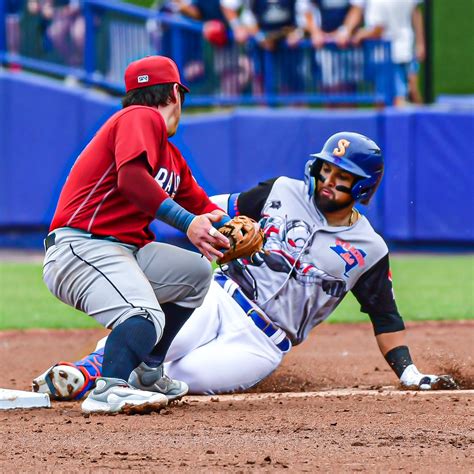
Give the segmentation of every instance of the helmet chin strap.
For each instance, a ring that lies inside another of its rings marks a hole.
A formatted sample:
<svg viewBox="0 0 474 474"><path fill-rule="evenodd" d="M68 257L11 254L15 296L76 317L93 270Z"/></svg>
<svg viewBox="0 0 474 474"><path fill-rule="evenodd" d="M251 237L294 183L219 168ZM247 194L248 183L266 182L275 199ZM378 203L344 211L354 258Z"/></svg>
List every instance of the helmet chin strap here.
<svg viewBox="0 0 474 474"><path fill-rule="evenodd" d="M334 188L338 191L352 195L352 191L351 188L345 187L347 186L338 185ZM319 181L320 181L323 183L325 183L326 179L320 174L318 176Z"/></svg>

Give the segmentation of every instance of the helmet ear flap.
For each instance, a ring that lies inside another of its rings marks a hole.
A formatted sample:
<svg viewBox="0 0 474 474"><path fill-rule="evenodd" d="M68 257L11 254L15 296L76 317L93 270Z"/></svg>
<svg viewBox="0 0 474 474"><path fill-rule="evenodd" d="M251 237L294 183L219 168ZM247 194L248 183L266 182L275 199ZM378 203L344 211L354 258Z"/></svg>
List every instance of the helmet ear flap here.
<svg viewBox="0 0 474 474"><path fill-rule="evenodd" d="M313 171L315 163L318 160L308 160L305 165L304 178L305 184L307 185L307 189L309 197L313 196L316 189L316 180Z"/></svg>
<svg viewBox="0 0 474 474"><path fill-rule="evenodd" d="M382 176L382 172L378 176L374 176L369 178L365 178L358 181L353 185L351 194L354 200L359 201L361 204L368 205L373 195L377 189L380 183Z"/></svg>

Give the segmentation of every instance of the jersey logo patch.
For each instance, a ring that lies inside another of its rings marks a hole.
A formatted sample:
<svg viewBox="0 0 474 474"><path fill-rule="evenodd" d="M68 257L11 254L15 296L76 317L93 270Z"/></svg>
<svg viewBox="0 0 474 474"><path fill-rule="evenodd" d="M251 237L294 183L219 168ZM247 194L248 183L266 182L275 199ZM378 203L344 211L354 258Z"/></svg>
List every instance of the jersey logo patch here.
<svg viewBox="0 0 474 474"><path fill-rule="evenodd" d="M364 267L365 265L365 257L367 254L362 250L356 248L348 242L342 241L344 240L337 239L335 245L330 247L336 253L344 260L345 264L345 268L344 275L347 276L347 273L357 266Z"/></svg>

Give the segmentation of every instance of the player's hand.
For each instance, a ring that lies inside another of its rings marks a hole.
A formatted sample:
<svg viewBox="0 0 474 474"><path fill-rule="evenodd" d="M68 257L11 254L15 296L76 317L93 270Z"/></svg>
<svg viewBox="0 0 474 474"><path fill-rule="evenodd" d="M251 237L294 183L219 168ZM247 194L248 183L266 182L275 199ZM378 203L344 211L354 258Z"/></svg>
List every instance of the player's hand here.
<svg viewBox="0 0 474 474"><path fill-rule="evenodd" d="M212 211L211 210L211 214L218 216L221 220L223 216L228 216L223 210L219 209L216 209ZM215 221L218 222L219 220Z"/></svg>
<svg viewBox="0 0 474 474"><path fill-rule="evenodd" d="M460 388L451 375L429 375L420 373L414 365L409 365L402 374L400 378L401 385L406 388L413 390L454 390Z"/></svg>
<svg viewBox="0 0 474 474"><path fill-rule="evenodd" d="M221 258L223 254L219 249L229 249L229 242L227 238L217 231L212 225L213 222L219 222L223 218L221 214L208 213L195 217L189 226L187 232L187 237L196 247L209 261L213 261L213 259Z"/></svg>

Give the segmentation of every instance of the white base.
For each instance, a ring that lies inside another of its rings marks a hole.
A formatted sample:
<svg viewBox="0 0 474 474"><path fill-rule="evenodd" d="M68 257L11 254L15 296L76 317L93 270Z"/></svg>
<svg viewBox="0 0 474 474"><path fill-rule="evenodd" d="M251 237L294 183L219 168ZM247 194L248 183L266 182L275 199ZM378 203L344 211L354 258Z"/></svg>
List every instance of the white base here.
<svg viewBox="0 0 474 474"><path fill-rule="evenodd" d="M249 393L223 394L208 396L189 395L182 398L184 401L190 403L203 403L224 401L235 402L245 402L270 399L279 400L301 398L305 399L309 398L352 397L358 396L395 397L408 397L431 398L436 397L440 398L445 397L474 397L474 389L446 390L401 390L396 387L386 386L379 389L358 389L346 388L329 390L314 392L289 392L279 393L275 392L265 393Z"/></svg>
<svg viewBox="0 0 474 474"><path fill-rule="evenodd" d="M6 389L0 389L0 410L31 408L49 408L51 405L49 395L45 393L35 393L26 391Z"/></svg>

